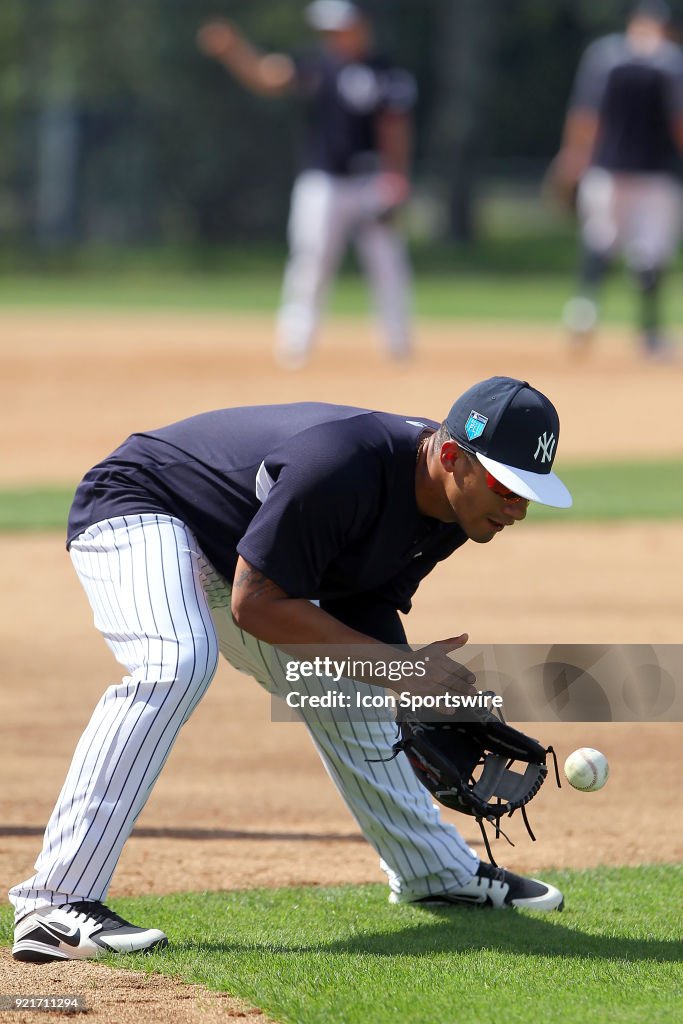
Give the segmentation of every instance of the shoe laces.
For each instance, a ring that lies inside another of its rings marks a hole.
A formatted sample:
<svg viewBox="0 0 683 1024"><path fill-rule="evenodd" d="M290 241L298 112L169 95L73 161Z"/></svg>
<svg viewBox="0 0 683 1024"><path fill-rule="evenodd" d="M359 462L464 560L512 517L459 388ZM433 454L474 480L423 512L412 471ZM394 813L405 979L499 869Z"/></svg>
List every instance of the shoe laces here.
<svg viewBox="0 0 683 1024"><path fill-rule="evenodd" d="M68 909L80 917L91 920L99 924L104 924L113 923L121 925L128 925L128 922L105 905L96 901L78 901L73 903L68 904Z"/></svg>
<svg viewBox="0 0 683 1024"><path fill-rule="evenodd" d="M487 882L490 889L494 882L498 882L501 884L506 884L506 872L504 868L491 864L480 862L479 875L479 885L483 882Z"/></svg>

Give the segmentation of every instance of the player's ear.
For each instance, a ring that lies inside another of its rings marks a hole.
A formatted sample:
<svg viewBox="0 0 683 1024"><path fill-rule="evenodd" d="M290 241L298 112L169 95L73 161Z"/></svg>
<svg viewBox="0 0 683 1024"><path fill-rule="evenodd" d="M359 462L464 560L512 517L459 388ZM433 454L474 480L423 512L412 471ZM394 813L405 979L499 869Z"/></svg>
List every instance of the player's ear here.
<svg viewBox="0 0 683 1024"><path fill-rule="evenodd" d="M439 457L442 467L449 472L453 471L458 460L465 458L465 454L457 442L453 440L447 440L442 444Z"/></svg>

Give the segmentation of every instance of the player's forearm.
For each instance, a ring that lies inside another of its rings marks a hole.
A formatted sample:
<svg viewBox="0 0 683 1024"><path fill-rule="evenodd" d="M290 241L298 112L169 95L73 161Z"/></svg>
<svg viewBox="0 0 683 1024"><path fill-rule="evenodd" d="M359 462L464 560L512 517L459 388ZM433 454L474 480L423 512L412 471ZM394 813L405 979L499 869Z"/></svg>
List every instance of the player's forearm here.
<svg viewBox="0 0 683 1024"><path fill-rule="evenodd" d="M252 636L297 658L301 658L301 645L305 645L307 659L318 656L343 661L349 654L349 644L364 650L360 659L356 649L354 681L371 685L383 685L393 690L411 687L418 693L474 693L475 676L469 670L447 656L467 643L467 634L434 643L417 651L401 650L400 658L405 663L413 662L416 672L410 671L397 682L387 682L386 671L378 672L378 667L397 663L397 648L351 628L308 600L289 597L282 589L239 556L232 589L231 610L236 624Z"/></svg>
<svg viewBox="0 0 683 1024"><path fill-rule="evenodd" d="M296 644L348 644L370 642L369 637L344 625L337 619L306 599L294 598L239 555L232 588L231 609L234 620L244 630L262 641L280 646L287 643Z"/></svg>
<svg viewBox="0 0 683 1024"><path fill-rule="evenodd" d="M591 110L577 109L570 112L566 120L559 159L563 165L563 169L572 174L577 178L581 175L590 161L598 134L598 118Z"/></svg>
<svg viewBox="0 0 683 1024"><path fill-rule="evenodd" d="M368 637L344 625L338 620L307 600L284 597L268 597L239 600L239 585L233 585L232 613L235 622L245 631L265 642L286 649L288 644L355 644L368 642Z"/></svg>
<svg viewBox="0 0 683 1024"><path fill-rule="evenodd" d="M673 134L680 155L683 157L683 118L679 118L674 122L673 129Z"/></svg>
<svg viewBox="0 0 683 1024"><path fill-rule="evenodd" d="M287 56L280 54L261 54L247 46L243 49L222 60L225 67L249 90L259 94L276 96L286 92L292 83L294 76L293 63Z"/></svg>
<svg viewBox="0 0 683 1024"><path fill-rule="evenodd" d="M367 660L388 662L396 659L396 649L346 625L339 620L308 600L289 597L283 590L240 557L233 582L231 608L234 620L241 629L260 640L283 651L301 656L301 645L320 648L319 654L343 659L350 645L372 647ZM358 676L358 682L376 683L376 676L370 669L367 680Z"/></svg>
<svg viewBox="0 0 683 1024"><path fill-rule="evenodd" d="M231 22L222 20L207 23L199 31L197 39L199 48L207 55L218 61L243 85L251 91L265 95L278 95L286 91L293 82L295 73L294 65L290 58L282 54L265 54L252 45Z"/></svg>

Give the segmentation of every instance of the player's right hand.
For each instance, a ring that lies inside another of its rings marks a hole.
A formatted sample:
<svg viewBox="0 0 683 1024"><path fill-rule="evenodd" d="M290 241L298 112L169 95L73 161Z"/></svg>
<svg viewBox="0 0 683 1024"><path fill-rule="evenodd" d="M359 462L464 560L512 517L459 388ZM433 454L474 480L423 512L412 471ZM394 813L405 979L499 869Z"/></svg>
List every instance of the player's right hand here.
<svg viewBox="0 0 683 1024"><path fill-rule="evenodd" d="M543 178L541 188L542 194L557 205L564 209L573 211L575 209L578 184L587 167L587 154L583 151L564 147L550 165Z"/></svg>
<svg viewBox="0 0 683 1024"><path fill-rule="evenodd" d="M468 633L438 641L412 652L410 659L415 663L426 664L426 675L416 676L408 682L404 677L401 688L408 689L416 694L437 696L448 693L461 695L466 694L476 694L476 676L470 669L449 657L450 653L464 646L468 640ZM443 713L448 713L445 708Z"/></svg>
<svg viewBox="0 0 683 1024"><path fill-rule="evenodd" d="M393 209L406 203L410 194L410 182L406 175L391 171L382 171L378 177L377 182L377 189L381 204L387 209Z"/></svg>

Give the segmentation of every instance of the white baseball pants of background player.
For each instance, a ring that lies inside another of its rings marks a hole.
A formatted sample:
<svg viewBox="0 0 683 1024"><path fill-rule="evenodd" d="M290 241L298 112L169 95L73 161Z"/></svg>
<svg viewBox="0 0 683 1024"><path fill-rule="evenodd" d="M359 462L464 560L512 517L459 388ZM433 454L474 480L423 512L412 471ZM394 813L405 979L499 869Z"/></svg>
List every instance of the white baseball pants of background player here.
<svg viewBox="0 0 683 1024"><path fill-rule="evenodd" d="M640 174L612 173L604 169L595 167L588 170L581 180L577 197L577 204L583 242L589 250L607 256L621 252L627 265L634 272L654 270L667 266L675 256L680 242L683 219L683 193L677 179L665 174Z"/></svg>
<svg viewBox="0 0 683 1024"><path fill-rule="evenodd" d="M284 696L283 683L272 676L273 649L238 629L230 613L230 587L208 562L190 531L177 518L148 513L106 520L86 530L71 546L71 558L93 609L95 623L117 659L130 673L106 690L81 738L47 828L33 876L9 890L17 918L40 906L85 900L104 901L120 854L182 727L207 690L217 666L219 649L232 665ZM402 753L393 760L373 764L366 759L389 757L396 733L392 722L312 719L305 723L328 772L364 834L379 854L392 891L403 902L467 884L478 866L478 858L455 829L443 821ZM310 678L296 683L298 691L323 694L330 683ZM362 686L363 692L385 692ZM349 693L356 684L343 682Z"/></svg>
<svg viewBox="0 0 683 1024"><path fill-rule="evenodd" d="M383 216L387 211L379 189L377 175L339 177L320 171L306 171L298 177L293 188L288 230L289 257L284 276L282 299L277 322L276 358L284 366L292 368L305 364L312 349L330 285L349 242L353 241L362 267L370 283L381 328L389 354L396 359L407 358L411 348L412 284L408 259L404 243L390 219Z"/></svg>

